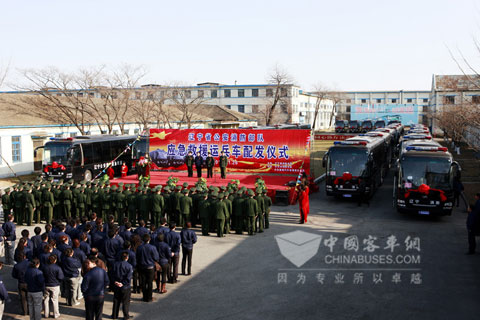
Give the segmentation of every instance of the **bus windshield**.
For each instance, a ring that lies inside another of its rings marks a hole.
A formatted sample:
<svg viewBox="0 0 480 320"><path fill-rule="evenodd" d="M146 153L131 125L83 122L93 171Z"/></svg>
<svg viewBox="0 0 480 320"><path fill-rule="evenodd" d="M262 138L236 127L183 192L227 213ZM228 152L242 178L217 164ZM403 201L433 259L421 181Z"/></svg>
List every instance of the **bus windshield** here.
<svg viewBox="0 0 480 320"><path fill-rule="evenodd" d="M47 143L44 148L44 158L43 160L44 164L48 165L53 163L54 162L58 162L56 163L61 164L66 165L68 159L67 150L73 145L70 143Z"/></svg>
<svg viewBox="0 0 480 320"><path fill-rule="evenodd" d="M329 163L328 174L331 176L342 176L344 172L348 172L354 176L358 177L363 175L366 168L366 165L368 160L367 151L363 149L353 148L332 148L329 152Z"/></svg>
<svg viewBox="0 0 480 320"><path fill-rule="evenodd" d="M345 126L345 122L341 120L337 121L336 120L335 126L338 127L344 128L343 127Z"/></svg>
<svg viewBox="0 0 480 320"><path fill-rule="evenodd" d="M447 158L433 157L411 157L403 156L401 160L402 178L402 184L406 187L415 189L422 184L425 184L435 189L451 189L450 176L451 160Z"/></svg>

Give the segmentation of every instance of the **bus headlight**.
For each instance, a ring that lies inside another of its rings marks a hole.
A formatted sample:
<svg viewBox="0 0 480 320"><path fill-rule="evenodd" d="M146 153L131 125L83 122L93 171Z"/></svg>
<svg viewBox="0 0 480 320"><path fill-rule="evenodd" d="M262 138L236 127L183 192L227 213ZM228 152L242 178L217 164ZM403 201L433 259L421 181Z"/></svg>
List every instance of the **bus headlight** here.
<svg viewBox="0 0 480 320"><path fill-rule="evenodd" d="M67 173L66 176L66 178L72 178L72 173Z"/></svg>
<svg viewBox="0 0 480 320"><path fill-rule="evenodd" d="M451 202L448 202L444 203L444 206L447 207L452 207L453 205L453 203Z"/></svg>
<svg viewBox="0 0 480 320"><path fill-rule="evenodd" d="M405 204L405 200L397 199L397 203L401 204Z"/></svg>

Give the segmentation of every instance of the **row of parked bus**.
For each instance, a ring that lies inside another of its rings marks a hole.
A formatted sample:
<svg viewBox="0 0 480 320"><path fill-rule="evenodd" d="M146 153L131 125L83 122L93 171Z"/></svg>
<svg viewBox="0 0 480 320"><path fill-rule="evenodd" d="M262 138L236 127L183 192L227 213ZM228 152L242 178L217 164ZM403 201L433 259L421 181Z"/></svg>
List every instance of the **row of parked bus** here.
<svg viewBox="0 0 480 320"><path fill-rule="evenodd" d="M386 128L386 122L383 120L375 120L377 121L369 120L365 120L361 121L355 120L337 120L335 123L335 133L364 133L381 128Z"/></svg>
<svg viewBox="0 0 480 320"><path fill-rule="evenodd" d="M403 125L399 123L392 123L384 127L341 141L336 141L324 156L323 164L326 169L325 189L327 195L342 198L365 197L370 198L383 183L386 175L392 166L394 174L393 197L393 205L400 212L412 212L424 215L450 215L453 207L453 182L460 177L460 168L446 148L433 140L428 128L422 125L413 125L405 134Z"/></svg>

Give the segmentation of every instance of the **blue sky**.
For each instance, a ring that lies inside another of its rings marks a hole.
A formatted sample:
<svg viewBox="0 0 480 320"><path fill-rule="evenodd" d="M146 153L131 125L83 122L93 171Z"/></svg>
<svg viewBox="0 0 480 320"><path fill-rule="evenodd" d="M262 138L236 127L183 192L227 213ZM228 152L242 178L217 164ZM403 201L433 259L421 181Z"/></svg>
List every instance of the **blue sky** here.
<svg viewBox="0 0 480 320"><path fill-rule="evenodd" d="M152 1L143 0L131 1L66 1L25 1L3 1L0 17L0 65L10 64L9 82L20 81L15 69L54 66L66 70L104 64L114 66L123 63L146 66L149 71L145 83L165 83L179 81L188 84L209 81L228 84L239 83L264 83L269 70L276 64L283 66L303 88L310 89L319 82L342 90L430 89L432 74L460 73L446 48L460 49L474 65L480 64L479 53L474 48L473 37L480 34L480 2L471 0L335 1L278 1Z"/></svg>

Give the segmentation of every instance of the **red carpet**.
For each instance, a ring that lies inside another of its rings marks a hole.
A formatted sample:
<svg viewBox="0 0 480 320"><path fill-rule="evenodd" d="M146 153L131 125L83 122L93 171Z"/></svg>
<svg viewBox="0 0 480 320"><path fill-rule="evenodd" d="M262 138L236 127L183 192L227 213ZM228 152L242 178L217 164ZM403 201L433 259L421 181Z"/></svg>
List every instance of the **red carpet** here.
<svg viewBox="0 0 480 320"><path fill-rule="evenodd" d="M297 176L275 175L263 175L251 174L253 175L227 173L227 179L221 179L219 173L214 173L214 178L207 178L207 185L220 186L225 186L233 179L240 181L240 187L244 186L249 189L255 189L255 184L256 178L261 177L266 183L268 190L268 195L275 201L276 190L290 190L290 200L293 196L293 189L285 185L287 183L291 181L296 181ZM187 177L187 171L179 172L155 171L150 171L150 186L153 187L159 185L165 186L169 176L173 176L179 178L178 186L186 182L187 182L191 188L198 180L196 176L196 171L194 171L194 177ZM137 175L131 175L123 178L118 178L111 181L112 184L116 185L121 182L125 184L133 184L138 185L138 180ZM206 172L203 172L202 177L206 178Z"/></svg>

